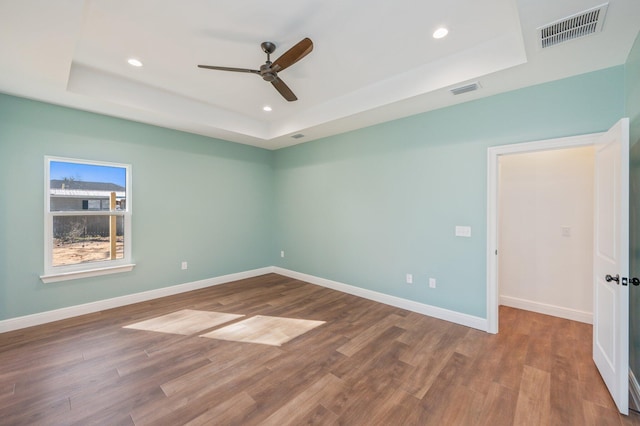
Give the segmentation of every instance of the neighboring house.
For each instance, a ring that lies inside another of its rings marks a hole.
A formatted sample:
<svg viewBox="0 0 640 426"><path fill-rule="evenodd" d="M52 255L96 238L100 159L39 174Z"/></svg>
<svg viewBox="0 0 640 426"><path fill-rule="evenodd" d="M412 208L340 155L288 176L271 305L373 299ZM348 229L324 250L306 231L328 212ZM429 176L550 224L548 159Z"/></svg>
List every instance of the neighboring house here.
<svg viewBox="0 0 640 426"><path fill-rule="evenodd" d="M109 210L109 202L111 193L115 191L116 197L116 209L120 209L124 207L125 199L125 188L117 184L102 182L88 182L66 179L62 180L56 179L50 179L51 210L60 211L93 210Z"/></svg>
<svg viewBox="0 0 640 426"><path fill-rule="evenodd" d="M50 179L50 207L52 211L110 211L110 201L111 193L115 193L117 210L123 209L126 203L125 194L125 188L117 184L102 182L88 182L69 179ZM80 215L76 216L69 216L55 217L53 226L55 238L71 239L79 237L96 236L107 237L109 233L109 225L108 216L93 216ZM122 236L123 228L122 220L118 220L116 234Z"/></svg>

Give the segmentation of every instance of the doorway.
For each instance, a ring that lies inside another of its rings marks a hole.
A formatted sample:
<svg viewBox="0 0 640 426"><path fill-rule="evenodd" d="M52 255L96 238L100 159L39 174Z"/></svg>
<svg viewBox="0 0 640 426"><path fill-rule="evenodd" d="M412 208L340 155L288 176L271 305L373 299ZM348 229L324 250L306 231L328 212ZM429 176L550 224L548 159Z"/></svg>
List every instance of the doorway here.
<svg viewBox="0 0 640 426"><path fill-rule="evenodd" d="M592 145L504 155L499 157L498 208L498 284L499 304L581 322L592 324L593 300L593 251L594 187L595 151Z"/></svg>
<svg viewBox="0 0 640 426"><path fill-rule="evenodd" d="M487 332L498 333L498 202L499 157L515 153L534 152L593 144L595 149L594 179L593 306L593 360L621 414L628 414L629 331L629 290L628 286L629 260L629 118L622 118L605 133L595 134L508 146L489 148L488 152L487 277Z"/></svg>
<svg viewBox="0 0 640 426"><path fill-rule="evenodd" d="M499 166L500 158L507 155L540 152L569 148L581 147L594 145L601 134L590 134L578 136L494 147L488 148L488 168L487 173L488 179L487 232L487 331L491 333L498 333L498 315L499 297L498 278L499 272L498 267L499 233L498 211L499 203Z"/></svg>

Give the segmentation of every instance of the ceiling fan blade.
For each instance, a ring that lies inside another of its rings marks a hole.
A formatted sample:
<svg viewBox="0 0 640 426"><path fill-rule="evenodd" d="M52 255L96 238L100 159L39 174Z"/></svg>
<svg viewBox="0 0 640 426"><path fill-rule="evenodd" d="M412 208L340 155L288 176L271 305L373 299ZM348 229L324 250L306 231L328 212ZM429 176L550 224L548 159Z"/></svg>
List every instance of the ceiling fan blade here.
<svg viewBox="0 0 640 426"><path fill-rule="evenodd" d="M277 72L281 71L287 68L300 60L310 53L313 49L313 42L308 38L304 38L304 39L287 51L273 62L271 69Z"/></svg>
<svg viewBox="0 0 640 426"><path fill-rule="evenodd" d="M226 71L239 72L249 73L260 74L260 70L255 70L242 68L222 67L218 66L200 65L197 66L200 68L218 70Z"/></svg>
<svg viewBox="0 0 640 426"><path fill-rule="evenodd" d="M289 102L298 100L296 96L286 84L278 77L276 77L276 79L271 82L272 84L281 95Z"/></svg>

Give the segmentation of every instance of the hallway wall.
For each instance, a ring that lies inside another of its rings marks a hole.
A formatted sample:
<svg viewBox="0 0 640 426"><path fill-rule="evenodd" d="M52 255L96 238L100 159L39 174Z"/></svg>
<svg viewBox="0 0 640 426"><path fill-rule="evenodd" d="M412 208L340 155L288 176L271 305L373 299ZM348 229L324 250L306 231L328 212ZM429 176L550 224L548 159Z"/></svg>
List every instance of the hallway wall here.
<svg viewBox="0 0 640 426"><path fill-rule="evenodd" d="M499 220L498 259L498 279L500 304L591 323L593 307L593 216L594 194L594 146L500 156L498 216Z"/></svg>

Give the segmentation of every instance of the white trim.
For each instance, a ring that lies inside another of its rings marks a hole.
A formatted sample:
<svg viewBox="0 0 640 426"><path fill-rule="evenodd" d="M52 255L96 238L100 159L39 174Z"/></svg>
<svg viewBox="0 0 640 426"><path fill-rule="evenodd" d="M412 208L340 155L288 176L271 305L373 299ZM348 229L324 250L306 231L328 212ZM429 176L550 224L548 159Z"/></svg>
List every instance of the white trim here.
<svg viewBox="0 0 640 426"><path fill-rule="evenodd" d="M117 210L83 210L82 212L76 211L56 211L50 212L51 215L56 217L65 216L117 216L119 217L124 216L127 214L125 211Z"/></svg>
<svg viewBox="0 0 640 426"><path fill-rule="evenodd" d="M629 392L634 406L636 410L640 409L640 386L631 368L629 368Z"/></svg>
<svg viewBox="0 0 640 426"><path fill-rule="evenodd" d="M497 217L498 187L498 173L499 157L503 155L550 150L592 145L602 133L591 134L569 137L491 147L487 151L487 245L486 249L487 273L487 332L498 333L498 293L497 258L496 252L498 248L497 243L498 221Z"/></svg>
<svg viewBox="0 0 640 426"><path fill-rule="evenodd" d="M123 265L100 268L53 274L39 276L44 283L52 283L69 280L92 277L131 271L135 266L135 264L125 264Z"/></svg>
<svg viewBox="0 0 640 426"><path fill-rule="evenodd" d="M517 308L567 319L585 323L592 324L593 320L593 313L549 304L542 303L514 297L501 295L499 296L500 304L501 305Z"/></svg>
<svg viewBox="0 0 640 426"><path fill-rule="evenodd" d="M487 320L482 318L378 292L278 267L272 266L247 271L151 290L54 310L4 320L0 320L0 333L16 330L113 308L177 294L271 273L275 273L285 276L375 301L480 330L487 331Z"/></svg>
<svg viewBox="0 0 640 426"><path fill-rule="evenodd" d="M9 319L0 321L0 333L38 325L118 307L195 290L239 280L258 276L273 272L272 266L258 269L211 278L147 291L88 303L29 315Z"/></svg>
<svg viewBox="0 0 640 426"><path fill-rule="evenodd" d="M434 306L374 291L314 276L289 270L279 267L273 267L273 272L285 276L357 296L414 312L444 320L465 326L485 331L487 330L487 320L482 318L441 308Z"/></svg>

